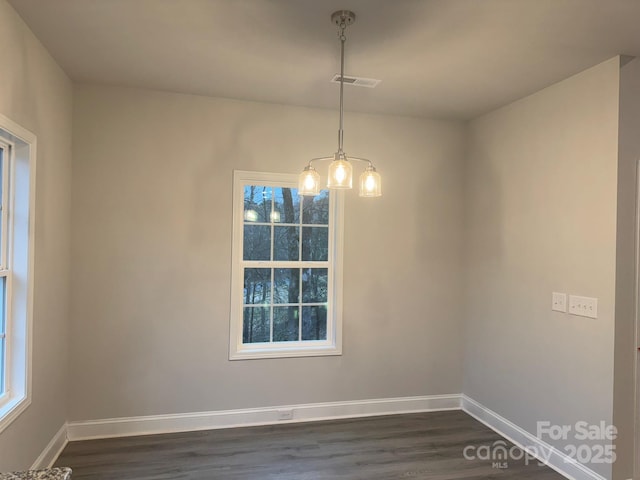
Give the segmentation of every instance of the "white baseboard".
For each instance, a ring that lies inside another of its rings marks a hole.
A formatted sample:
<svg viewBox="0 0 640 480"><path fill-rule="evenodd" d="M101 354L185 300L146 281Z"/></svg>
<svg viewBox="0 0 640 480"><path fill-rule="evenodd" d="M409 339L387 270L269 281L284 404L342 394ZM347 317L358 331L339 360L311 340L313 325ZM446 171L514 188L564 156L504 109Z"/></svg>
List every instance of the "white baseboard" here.
<svg viewBox="0 0 640 480"><path fill-rule="evenodd" d="M491 410L465 395L452 394L447 395L408 397L280 406L260 408L120 418L70 422L63 426L36 461L32 468L45 468L51 466L69 441L216 429L315 421L433 411L462 410L521 448L541 452L539 459L562 475L572 480L606 480L605 478ZM291 420L279 420L280 414L292 412Z"/></svg>
<svg viewBox="0 0 640 480"><path fill-rule="evenodd" d="M491 410L465 395L462 395L462 409L467 413L516 445L526 451L542 453L537 458L562 475L572 480L606 480L605 478L572 458Z"/></svg>
<svg viewBox="0 0 640 480"><path fill-rule="evenodd" d="M52 467L55 462L68 442L67 433L67 425L65 422L61 427L48 444L33 464L31 468L32 470L48 468Z"/></svg>
<svg viewBox="0 0 640 480"><path fill-rule="evenodd" d="M459 410L461 406L461 394L409 397L281 406L273 407L219 411L121 418L68 422L67 427L67 435L70 441L92 439L191 431L284 423L318 421L345 418L449 410ZM292 411L292 419L283 421L278 419L281 413Z"/></svg>

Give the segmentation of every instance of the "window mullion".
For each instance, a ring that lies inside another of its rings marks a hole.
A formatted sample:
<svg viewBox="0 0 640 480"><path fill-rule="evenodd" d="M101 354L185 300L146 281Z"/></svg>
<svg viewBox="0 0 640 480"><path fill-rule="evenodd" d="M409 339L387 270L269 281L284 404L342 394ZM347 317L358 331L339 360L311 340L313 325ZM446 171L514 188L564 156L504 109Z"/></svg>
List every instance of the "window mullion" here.
<svg viewBox="0 0 640 480"><path fill-rule="evenodd" d="M270 342L273 342L273 338L274 322L275 321L274 314L274 292L275 288L274 277L274 273L275 269L273 267L270 271L271 279L270 298L270 302L269 306L270 310Z"/></svg>
<svg viewBox="0 0 640 480"><path fill-rule="evenodd" d="M274 280L274 267L270 267L270 279L271 283L269 305L269 341L273 343L273 335L275 318L274 317L274 300L273 302L275 285ZM275 256L275 226L273 220L274 220L275 202L275 196L273 192L273 187L269 187L271 190L271 205L269 217L271 231L270 252L270 259L273 264Z"/></svg>
<svg viewBox="0 0 640 480"><path fill-rule="evenodd" d="M242 268L329 268L332 263L325 261L251 261L241 261Z"/></svg>

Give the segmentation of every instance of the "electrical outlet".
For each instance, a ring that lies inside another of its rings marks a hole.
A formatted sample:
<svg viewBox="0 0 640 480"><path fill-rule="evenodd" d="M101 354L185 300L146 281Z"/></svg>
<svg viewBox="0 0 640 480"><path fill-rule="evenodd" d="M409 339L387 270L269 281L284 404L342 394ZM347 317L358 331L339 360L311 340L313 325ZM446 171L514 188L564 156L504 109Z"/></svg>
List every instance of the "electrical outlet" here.
<svg viewBox="0 0 640 480"><path fill-rule="evenodd" d="M565 293L552 292L552 310L560 312L567 312L567 297Z"/></svg>
<svg viewBox="0 0 640 480"><path fill-rule="evenodd" d="M597 298L577 296L575 295L569 295L569 313L574 315L592 318L597 318L597 306L598 300Z"/></svg>
<svg viewBox="0 0 640 480"><path fill-rule="evenodd" d="M293 409L283 409L277 411L277 416L279 421L293 420Z"/></svg>

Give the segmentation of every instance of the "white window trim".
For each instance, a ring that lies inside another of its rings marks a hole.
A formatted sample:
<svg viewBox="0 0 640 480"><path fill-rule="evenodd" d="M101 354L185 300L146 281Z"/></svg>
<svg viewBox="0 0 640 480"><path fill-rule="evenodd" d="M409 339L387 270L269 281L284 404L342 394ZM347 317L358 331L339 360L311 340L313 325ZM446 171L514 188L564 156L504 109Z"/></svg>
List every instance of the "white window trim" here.
<svg viewBox="0 0 640 480"><path fill-rule="evenodd" d="M7 229L2 232L7 238L6 246L1 247L6 251L7 266L10 272L8 277L7 312L7 345L5 378L6 392L0 400L0 433L6 428L31 404L32 380L32 348L34 252L36 148L37 140L35 135L0 113L0 140L10 146L8 158L4 158L9 170L8 182L10 194L7 198L8 204Z"/></svg>
<svg viewBox="0 0 640 480"><path fill-rule="evenodd" d="M244 280L242 267L243 243L244 185L285 186L297 188L298 175L293 174L278 174L235 170L234 174L233 193L233 227L230 332L229 360L342 355L342 309L343 219L344 205L342 192L330 192L330 214L334 219L329 240L329 262L333 261L332 272L328 281L327 341L279 342L246 345L242 343L243 299ZM272 262L250 262L256 266L273 266Z"/></svg>
<svg viewBox="0 0 640 480"><path fill-rule="evenodd" d="M0 149L2 152L2 181L1 189L2 193L0 217L1 228L0 255L0 278L5 278L5 293L4 306L5 310L4 341L5 341L4 358L0 363L4 365L6 372L0 372L0 379L4 374L4 390L0 395L0 412L2 412L2 407L10 401L11 385L9 371L9 360L11 356L12 339L11 302L7 300L12 298L11 293L11 283L12 277L10 269L10 257L9 250L11 237L10 233L9 213L11 209L10 201L11 197L9 193L11 186L9 165L12 161L13 151L16 149L14 143L7 141L0 134ZM0 388L2 388L2 380L0 380Z"/></svg>

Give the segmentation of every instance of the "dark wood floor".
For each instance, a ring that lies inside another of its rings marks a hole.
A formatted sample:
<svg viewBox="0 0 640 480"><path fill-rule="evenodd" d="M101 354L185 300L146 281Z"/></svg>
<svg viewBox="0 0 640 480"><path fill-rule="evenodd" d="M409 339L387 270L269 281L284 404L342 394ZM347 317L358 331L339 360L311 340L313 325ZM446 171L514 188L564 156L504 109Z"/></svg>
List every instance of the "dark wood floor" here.
<svg viewBox="0 0 640 480"><path fill-rule="evenodd" d="M467 445L489 446L502 438L461 411L450 411L268 426L98 440L70 442L55 465L73 468L73 480L155 480L178 479L201 480L314 480L319 479L380 480L413 479L446 480L513 479L558 480L564 477L534 461L526 466L524 461L508 460L508 468L493 468L491 460L466 460L462 452Z"/></svg>

